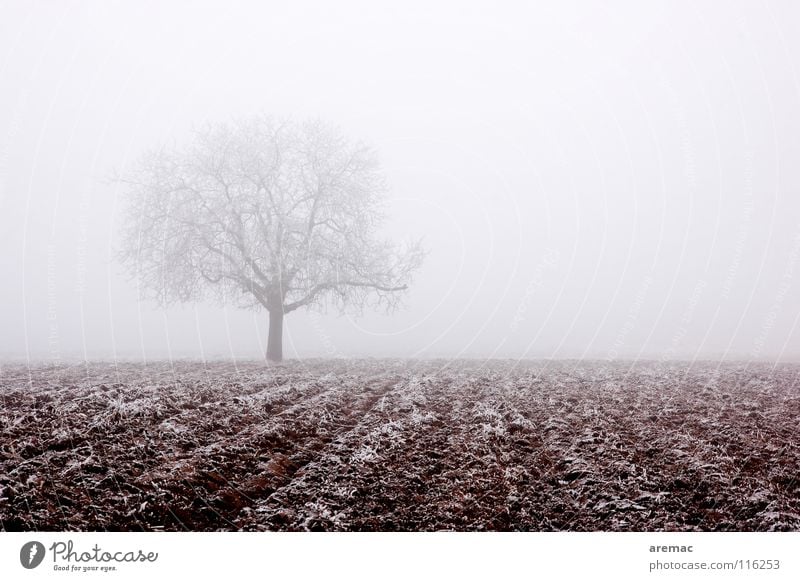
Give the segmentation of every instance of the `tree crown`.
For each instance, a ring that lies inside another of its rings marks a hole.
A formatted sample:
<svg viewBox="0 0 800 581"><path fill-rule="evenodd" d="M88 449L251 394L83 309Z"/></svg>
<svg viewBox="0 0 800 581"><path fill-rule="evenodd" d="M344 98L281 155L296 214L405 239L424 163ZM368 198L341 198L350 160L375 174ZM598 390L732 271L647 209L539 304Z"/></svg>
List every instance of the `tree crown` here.
<svg viewBox="0 0 800 581"><path fill-rule="evenodd" d="M401 248L376 236L383 219L386 184L374 151L363 144L350 142L335 128L318 120L299 123L260 116L228 124L210 125L196 132L188 148L158 149L145 154L124 180L131 190L120 256L122 261L144 289L161 304L197 300L209 295L238 306L290 312L304 306L375 306L395 307L424 255L418 241Z"/></svg>

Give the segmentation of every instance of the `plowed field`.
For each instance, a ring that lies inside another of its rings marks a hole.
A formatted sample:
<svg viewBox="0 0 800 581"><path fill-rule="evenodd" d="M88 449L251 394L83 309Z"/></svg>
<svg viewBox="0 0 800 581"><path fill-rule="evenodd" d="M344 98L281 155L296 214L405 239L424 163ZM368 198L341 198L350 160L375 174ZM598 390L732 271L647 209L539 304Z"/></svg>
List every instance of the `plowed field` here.
<svg viewBox="0 0 800 581"><path fill-rule="evenodd" d="M0 521L3 530L327 530L724 531L800 530L800 366L684 364L578 362L315 360L269 367L261 363L91 364L50 366L4 365L0 370Z"/></svg>

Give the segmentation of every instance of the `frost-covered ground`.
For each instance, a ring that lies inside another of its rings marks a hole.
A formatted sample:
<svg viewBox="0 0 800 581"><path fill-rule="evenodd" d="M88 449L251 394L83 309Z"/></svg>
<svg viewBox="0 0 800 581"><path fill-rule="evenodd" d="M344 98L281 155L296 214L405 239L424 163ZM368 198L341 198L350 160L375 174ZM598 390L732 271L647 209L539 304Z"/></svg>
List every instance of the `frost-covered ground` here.
<svg viewBox="0 0 800 581"><path fill-rule="evenodd" d="M760 365L608 364L602 362L294 361L274 368L260 363L89 364L76 366L0 367L0 521L4 530L606 530L800 530L800 367Z"/></svg>

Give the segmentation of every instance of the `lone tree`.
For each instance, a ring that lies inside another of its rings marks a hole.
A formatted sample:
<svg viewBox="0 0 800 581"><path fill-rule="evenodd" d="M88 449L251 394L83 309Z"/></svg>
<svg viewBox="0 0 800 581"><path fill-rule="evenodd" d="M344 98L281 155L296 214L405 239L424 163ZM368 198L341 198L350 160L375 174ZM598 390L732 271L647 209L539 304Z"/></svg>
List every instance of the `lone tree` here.
<svg viewBox="0 0 800 581"><path fill-rule="evenodd" d="M386 186L375 155L370 147L350 142L335 128L319 121L297 123L260 116L230 124L212 125L196 132L191 143L185 148L161 149L146 154L123 180L131 191L120 257L144 289L162 305L198 300L209 295L242 308L267 309L269 316L267 359L276 362L282 360L282 333L284 316L302 307L395 307L424 255L418 242L399 247L377 237Z"/></svg>

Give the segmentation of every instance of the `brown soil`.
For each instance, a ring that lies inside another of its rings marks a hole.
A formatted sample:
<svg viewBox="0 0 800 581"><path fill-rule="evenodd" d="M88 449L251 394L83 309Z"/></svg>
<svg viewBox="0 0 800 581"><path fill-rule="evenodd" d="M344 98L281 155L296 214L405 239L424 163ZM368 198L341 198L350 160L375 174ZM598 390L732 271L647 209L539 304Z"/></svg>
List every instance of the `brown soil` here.
<svg viewBox="0 0 800 581"><path fill-rule="evenodd" d="M0 371L0 521L3 530L323 530L740 531L800 531L800 366L639 363L635 366L600 362L374 361L299 361L269 368L262 363L89 364L69 367L6 365Z"/></svg>

